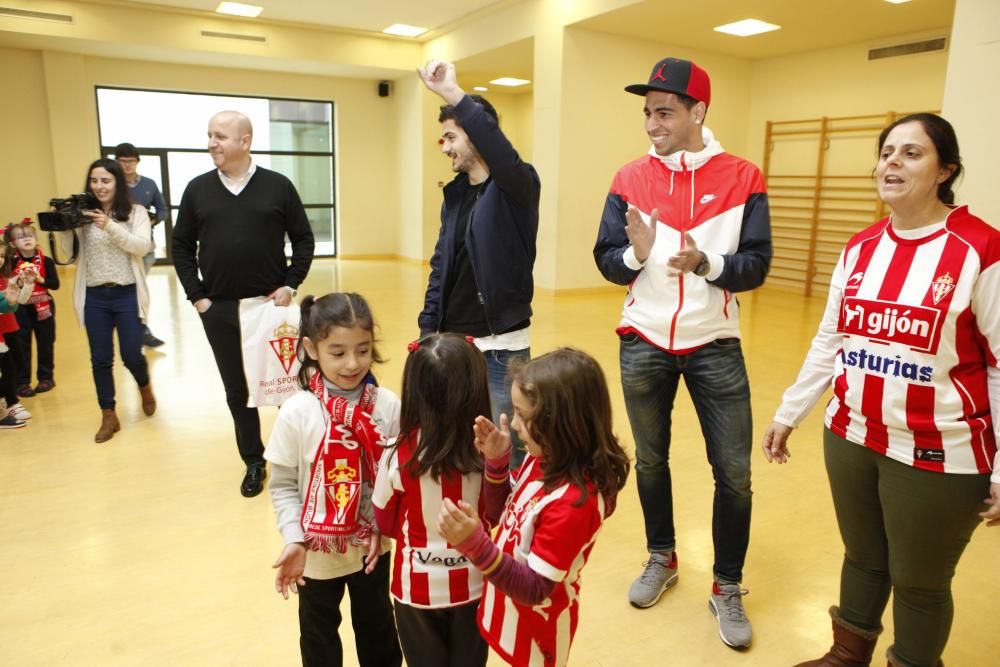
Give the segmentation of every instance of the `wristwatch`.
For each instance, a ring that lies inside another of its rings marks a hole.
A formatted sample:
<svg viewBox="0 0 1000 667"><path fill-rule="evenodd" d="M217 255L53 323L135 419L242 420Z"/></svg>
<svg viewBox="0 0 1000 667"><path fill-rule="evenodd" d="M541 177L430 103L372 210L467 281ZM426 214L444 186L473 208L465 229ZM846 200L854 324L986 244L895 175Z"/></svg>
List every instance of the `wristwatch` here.
<svg viewBox="0 0 1000 667"><path fill-rule="evenodd" d="M701 260L699 264L695 268L692 272L699 277L703 277L707 275L711 267L708 258L704 252L700 252Z"/></svg>
<svg viewBox="0 0 1000 667"><path fill-rule="evenodd" d="M290 294L293 298L297 296L297 290L294 288L290 286L285 285L283 288L289 291Z"/></svg>

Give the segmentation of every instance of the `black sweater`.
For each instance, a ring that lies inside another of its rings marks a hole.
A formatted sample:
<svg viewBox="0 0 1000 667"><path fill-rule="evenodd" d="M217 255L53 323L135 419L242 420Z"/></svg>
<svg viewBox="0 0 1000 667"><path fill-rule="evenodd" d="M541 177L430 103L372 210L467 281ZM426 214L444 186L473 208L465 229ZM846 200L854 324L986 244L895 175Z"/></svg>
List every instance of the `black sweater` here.
<svg viewBox="0 0 1000 667"><path fill-rule="evenodd" d="M314 252L314 237L298 193L290 180L281 174L258 166L250 180L238 196L225 188L216 169L191 180L182 197L176 225L173 230L172 249L175 269L189 300L193 302L203 298L222 299L239 299L266 295L284 285L297 288L306 277ZM286 233L293 246L290 266L283 253Z"/></svg>

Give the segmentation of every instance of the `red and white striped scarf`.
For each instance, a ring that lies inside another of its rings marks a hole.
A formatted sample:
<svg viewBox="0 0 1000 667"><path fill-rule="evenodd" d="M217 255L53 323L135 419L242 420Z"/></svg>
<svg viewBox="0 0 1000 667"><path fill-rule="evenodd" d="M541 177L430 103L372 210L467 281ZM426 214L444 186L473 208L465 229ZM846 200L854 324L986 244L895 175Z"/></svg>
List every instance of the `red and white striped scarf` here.
<svg viewBox="0 0 1000 667"><path fill-rule="evenodd" d="M357 403L351 403L343 397L331 395L326 387L321 373L316 371L310 381L310 388L320 401L327 413L329 426L315 455L301 519L308 550L331 553L335 550L341 553L346 552L348 544L367 545L374 526L371 502L363 502L364 485L373 485L377 466L380 435L370 416L379 390L375 384L366 384Z"/></svg>

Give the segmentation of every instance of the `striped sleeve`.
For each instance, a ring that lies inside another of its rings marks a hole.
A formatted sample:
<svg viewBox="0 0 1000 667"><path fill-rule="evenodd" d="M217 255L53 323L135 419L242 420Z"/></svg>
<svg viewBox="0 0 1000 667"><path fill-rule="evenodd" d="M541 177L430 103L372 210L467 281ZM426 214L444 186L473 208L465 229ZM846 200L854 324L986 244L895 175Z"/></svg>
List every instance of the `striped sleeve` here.
<svg viewBox="0 0 1000 667"><path fill-rule="evenodd" d="M538 518L536 529L531 545L527 563L535 572L552 581L559 582L566 578L571 568L585 548L592 542L601 525L601 518L597 508L596 496L593 492L581 506L575 506L574 500L578 497L578 493L566 493L563 497L544 508Z"/></svg>
<svg viewBox="0 0 1000 667"><path fill-rule="evenodd" d="M845 250L838 261L831 280L827 304L818 330L795 383L784 392L781 404L775 415L774 420L786 426L794 428L806 417L823 395L831 383L835 370L835 359L842 343L842 334L838 332L838 323L845 280Z"/></svg>
<svg viewBox="0 0 1000 667"><path fill-rule="evenodd" d="M381 533L387 536L396 537L398 528L398 516L400 508L400 496L403 490L398 467L398 448L387 448L383 454L375 481L372 499L376 522Z"/></svg>
<svg viewBox="0 0 1000 667"><path fill-rule="evenodd" d="M994 262L982 270L974 288L971 307L975 317L987 366L987 381L993 428L996 441L1000 444L1000 367L997 362L1000 357L1000 301L996 295L1000 293L1000 263ZM992 483L1000 483L1000 448L994 456L991 479Z"/></svg>

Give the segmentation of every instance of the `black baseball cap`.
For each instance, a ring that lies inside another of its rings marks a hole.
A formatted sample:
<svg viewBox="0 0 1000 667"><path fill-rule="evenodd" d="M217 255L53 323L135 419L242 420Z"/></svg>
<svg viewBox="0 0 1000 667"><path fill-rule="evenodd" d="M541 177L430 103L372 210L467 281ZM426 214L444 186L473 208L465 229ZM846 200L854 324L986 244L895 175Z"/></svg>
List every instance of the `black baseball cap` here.
<svg viewBox="0 0 1000 667"><path fill-rule="evenodd" d="M644 97L650 90L686 95L709 106L711 97L711 89L710 80L707 72L691 61L675 58L665 58L655 64L647 84L634 84L625 87L625 91Z"/></svg>

